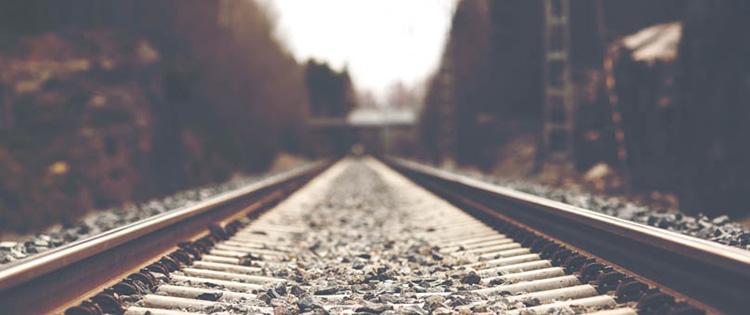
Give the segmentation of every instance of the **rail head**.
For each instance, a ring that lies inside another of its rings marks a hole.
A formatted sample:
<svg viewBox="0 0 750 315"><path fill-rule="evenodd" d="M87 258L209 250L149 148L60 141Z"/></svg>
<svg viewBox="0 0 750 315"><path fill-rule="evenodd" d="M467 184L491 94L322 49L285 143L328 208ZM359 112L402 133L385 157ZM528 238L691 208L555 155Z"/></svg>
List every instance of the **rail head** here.
<svg viewBox="0 0 750 315"><path fill-rule="evenodd" d="M745 308L746 296L750 281L750 251L745 250L626 220L526 193L488 183L472 178L400 158L388 157L385 161L403 173L448 199L470 208L472 203L480 206L480 212L509 218L539 233L549 236L615 264L626 270L663 288L726 313L734 313Z"/></svg>
<svg viewBox="0 0 750 315"><path fill-rule="evenodd" d="M400 158L388 158L392 162L417 172L447 181L477 189L504 199L534 207L556 216L563 216L570 219L611 231L625 237L630 237L641 242L647 242L668 251L678 251L687 255L702 254L694 257L704 261L714 263L750 275L750 251L745 250L651 226L619 218L519 191L487 183L477 179L428 166Z"/></svg>
<svg viewBox="0 0 750 315"><path fill-rule="evenodd" d="M172 210L83 239L62 246L28 258L0 267L0 293L4 292L38 277L47 275L80 261L162 229L172 226L192 217L205 213L239 199L268 190L298 178L315 173L325 167L329 162L318 161L303 165L288 171L272 175L232 191L225 192L197 203Z"/></svg>

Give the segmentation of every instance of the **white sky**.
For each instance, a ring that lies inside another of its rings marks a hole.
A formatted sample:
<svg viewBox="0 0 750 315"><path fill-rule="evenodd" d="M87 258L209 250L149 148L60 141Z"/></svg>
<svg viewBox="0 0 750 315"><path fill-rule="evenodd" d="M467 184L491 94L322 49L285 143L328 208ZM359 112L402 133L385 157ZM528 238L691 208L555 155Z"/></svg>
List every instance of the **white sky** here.
<svg viewBox="0 0 750 315"><path fill-rule="evenodd" d="M288 47L298 61L303 62L310 57L326 61L338 70L347 65L357 90L371 90L381 100L390 85L398 81L410 86L421 83L438 65L457 0L258 0L268 6L278 19L277 35Z"/></svg>

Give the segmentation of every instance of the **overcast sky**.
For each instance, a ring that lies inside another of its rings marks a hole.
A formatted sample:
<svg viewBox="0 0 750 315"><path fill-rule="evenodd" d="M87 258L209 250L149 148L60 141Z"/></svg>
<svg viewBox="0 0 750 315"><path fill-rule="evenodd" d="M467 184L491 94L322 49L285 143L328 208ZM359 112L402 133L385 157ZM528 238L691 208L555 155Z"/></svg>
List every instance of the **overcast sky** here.
<svg viewBox="0 0 750 315"><path fill-rule="evenodd" d="M372 90L381 100L388 87L398 80L410 86L423 81L438 65L457 0L258 0L271 8L277 19L277 36L285 43L300 62L311 58L327 61L338 70L347 65L355 85L359 89Z"/></svg>

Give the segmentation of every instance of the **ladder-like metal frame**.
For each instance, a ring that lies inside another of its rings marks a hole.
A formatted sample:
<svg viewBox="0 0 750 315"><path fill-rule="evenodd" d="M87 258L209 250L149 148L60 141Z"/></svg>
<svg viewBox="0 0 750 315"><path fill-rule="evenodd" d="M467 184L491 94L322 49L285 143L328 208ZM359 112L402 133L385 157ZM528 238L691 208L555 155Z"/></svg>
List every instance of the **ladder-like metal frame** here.
<svg viewBox="0 0 750 315"><path fill-rule="evenodd" d="M439 153L444 160L453 161L457 158L457 115L458 111L454 93L455 84L453 75L454 71L453 64L453 43L449 41L446 46L441 67L438 72L439 91L438 102L439 131L438 135L439 137L438 141Z"/></svg>
<svg viewBox="0 0 750 315"><path fill-rule="evenodd" d="M542 153L545 158L555 158L572 159L574 148L575 112L574 94L571 73L570 50L570 0L544 0L543 77L544 90L543 119L543 144Z"/></svg>

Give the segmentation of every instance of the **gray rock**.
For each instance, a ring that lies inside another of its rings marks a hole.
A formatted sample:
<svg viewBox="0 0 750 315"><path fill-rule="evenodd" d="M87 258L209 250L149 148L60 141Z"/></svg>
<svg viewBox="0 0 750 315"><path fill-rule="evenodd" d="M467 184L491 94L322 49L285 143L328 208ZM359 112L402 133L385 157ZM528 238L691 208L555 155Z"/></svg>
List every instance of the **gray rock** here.
<svg viewBox="0 0 750 315"><path fill-rule="evenodd" d="M711 219L703 215L691 216L678 212L655 208L650 208L628 202L616 197L599 196L590 194L577 190L565 190L528 181L485 176L478 176L472 173L466 173L462 175L471 177L504 187L559 201L620 218L656 227L745 249L750 241L743 239L743 235L750 232L747 228L732 222L728 216L724 215Z"/></svg>
<svg viewBox="0 0 750 315"><path fill-rule="evenodd" d="M11 251L11 242L0 242L0 264L8 263L32 254L40 253L59 246L98 234L111 229L132 223L206 199L236 188L255 182L262 177L240 177L222 184L179 192L171 196L152 200L133 206L126 206L119 208L105 209L84 218L78 223L31 237L26 240L27 245L23 249L17 248ZM6 244L7 249L3 249Z"/></svg>

